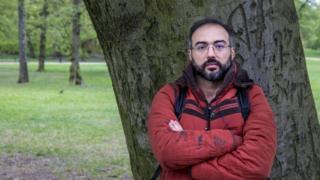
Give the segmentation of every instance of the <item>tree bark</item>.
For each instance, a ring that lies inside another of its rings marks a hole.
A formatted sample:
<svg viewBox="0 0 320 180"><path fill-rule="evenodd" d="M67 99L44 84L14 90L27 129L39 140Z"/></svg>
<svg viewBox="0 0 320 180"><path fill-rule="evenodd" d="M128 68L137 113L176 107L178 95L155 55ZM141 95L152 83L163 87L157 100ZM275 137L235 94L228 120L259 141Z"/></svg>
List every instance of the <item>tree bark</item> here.
<svg viewBox="0 0 320 180"><path fill-rule="evenodd" d="M81 85L82 81L82 77L80 75L80 68L79 64L80 60L80 55L79 51L80 45L80 16L81 14L80 9L79 5L80 7L81 0L73 0L73 6L74 4L73 12L74 10L72 21L72 38L71 59L70 74L69 81L74 84L77 85Z"/></svg>
<svg viewBox="0 0 320 180"><path fill-rule="evenodd" d="M278 148L271 177L273 179L320 179L320 130L307 72L303 50L299 34L299 28L297 15L293 1L259 0L245 0L239 1L223 0L152 0L148 1L136 0L129 1L123 0L116 1L110 0L84 0L85 4L96 30L112 80L129 151L132 170L135 179L149 179L155 168L155 162L148 142L146 124L147 115L153 95L164 83L172 81L180 75L187 61L186 52L186 41L189 24L198 16L214 15L228 23L235 32L236 47L238 50L237 59L249 73L263 88L274 111L278 130Z"/></svg>
<svg viewBox="0 0 320 180"><path fill-rule="evenodd" d="M18 83L25 83L29 82L28 71L27 63L27 59L25 51L26 47L26 35L25 16L25 11L24 0L18 0L18 8L19 26L18 24L19 32L19 76Z"/></svg>
<svg viewBox="0 0 320 180"><path fill-rule="evenodd" d="M38 68L38 72L41 72L45 70L45 66L46 48L46 39L47 25L48 7L48 0L44 0L44 2L41 14L42 19L42 23L40 27L41 32L40 33L40 40L39 57Z"/></svg>

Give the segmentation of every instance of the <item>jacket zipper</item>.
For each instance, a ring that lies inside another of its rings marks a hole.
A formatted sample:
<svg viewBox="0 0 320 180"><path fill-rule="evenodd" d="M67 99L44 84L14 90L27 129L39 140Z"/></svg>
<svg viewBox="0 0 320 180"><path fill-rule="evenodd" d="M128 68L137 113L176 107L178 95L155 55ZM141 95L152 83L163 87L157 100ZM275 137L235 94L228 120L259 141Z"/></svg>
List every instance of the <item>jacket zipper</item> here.
<svg viewBox="0 0 320 180"><path fill-rule="evenodd" d="M209 103L207 103L207 106L205 110L205 114L207 122L207 125L205 129L207 131L209 131L211 128L210 120L211 120L212 109Z"/></svg>

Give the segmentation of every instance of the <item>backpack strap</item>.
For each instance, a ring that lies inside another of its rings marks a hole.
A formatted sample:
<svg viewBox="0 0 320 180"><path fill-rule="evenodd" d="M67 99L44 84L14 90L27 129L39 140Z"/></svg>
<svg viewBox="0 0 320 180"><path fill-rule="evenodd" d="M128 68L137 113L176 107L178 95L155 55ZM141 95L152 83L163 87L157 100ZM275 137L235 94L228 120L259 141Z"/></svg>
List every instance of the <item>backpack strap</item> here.
<svg viewBox="0 0 320 180"><path fill-rule="evenodd" d="M150 180L156 180L157 178L157 176L158 178L161 172L161 167L159 164L158 166Z"/></svg>
<svg viewBox="0 0 320 180"><path fill-rule="evenodd" d="M175 114L178 119L179 120L180 120L182 112L184 105L187 92L187 88L186 87L182 87L178 86L178 93L180 93L176 96L175 103Z"/></svg>
<svg viewBox="0 0 320 180"><path fill-rule="evenodd" d="M241 109L241 113L244 120L246 121L250 113L250 104L248 96L247 89L245 88L238 88L237 95L238 101Z"/></svg>

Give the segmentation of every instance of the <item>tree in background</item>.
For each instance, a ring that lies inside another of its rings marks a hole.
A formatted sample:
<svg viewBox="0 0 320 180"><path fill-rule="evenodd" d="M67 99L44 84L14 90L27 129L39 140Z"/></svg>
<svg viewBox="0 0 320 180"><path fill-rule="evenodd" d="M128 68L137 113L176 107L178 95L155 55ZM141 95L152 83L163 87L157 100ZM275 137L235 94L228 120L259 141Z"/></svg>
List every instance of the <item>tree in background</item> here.
<svg viewBox="0 0 320 180"><path fill-rule="evenodd" d="M1 8L0 17L0 53L5 55L10 54L19 54L19 41L17 41L18 33L18 27L17 29L18 20L17 5L18 5L17 1L8 1L0 0L0 10Z"/></svg>
<svg viewBox="0 0 320 180"><path fill-rule="evenodd" d="M73 0L73 4L74 10L73 8L72 25L72 35L71 54L71 61L70 72L69 81L74 84L77 85L81 85L82 81L82 77L80 75L80 69L79 65L80 59L80 54L79 50L80 46L80 17L81 13L80 10L80 6L79 8L81 1L79 0Z"/></svg>
<svg viewBox="0 0 320 180"><path fill-rule="evenodd" d="M18 0L18 4L19 24L18 28L19 30L19 66L19 76L18 83L25 83L29 82L26 54L25 50L26 46L26 39L25 20L25 13L24 0Z"/></svg>
<svg viewBox="0 0 320 180"><path fill-rule="evenodd" d="M200 1L170 0L155 1L125 0L116 1L112 0L84 0L85 4L89 12L101 44L112 80L129 151L132 170L135 179L149 179L156 168L155 161L151 152L147 136L146 121L150 103L154 94L164 83L172 81L180 74L187 60L185 52L188 29L191 22L198 16L213 15L222 19L232 27L235 33L236 47L238 49L237 60L263 88L275 113L278 130L278 148L271 177L273 179L286 179L299 180L320 179L320 128L309 82L299 31L298 19L293 0L281 1L245 0L241 1L227 0L204 0Z"/></svg>
<svg viewBox="0 0 320 180"><path fill-rule="evenodd" d="M26 15L26 19L27 23L26 26L27 46L28 50L27 57L35 59L38 57L37 55L39 51L39 37L40 32L39 30L41 26L42 22L41 15L40 17L41 9L39 5L40 5L42 0L27 0L25 1Z"/></svg>
<svg viewBox="0 0 320 180"><path fill-rule="evenodd" d="M59 59L60 63L62 60L62 58L66 56L69 57L71 56L71 45L70 40L72 36L72 28L73 6L73 2L72 4L70 0L60 0L62 1L58 1L50 2L50 8L52 9L48 17L48 26L47 39L48 43L47 44L48 53L55 57Z"/></svg>
<svg viewBox="0 0 320 180"><path fill-rule="evenodd" d="M318 2L314 0L295 0L295 3L298 11L300 28L301 30L301 35L303 39L303 43L304 47L309 49L320 50L320 1Z"/></svg>
<svg viewBox="0 0 320 180"><path fill-rule="evenodd" d="M40 43L39 54L39 58L38 71L40 72L45 70L45 66L46 50L46 44L47 26L47 18L49 13L48 10L48 0L44 0L43 5L42 11L41 11L40 15L42 18L42 23L40 27L41 32L40 33Z"/></svg>
<svg viewBox="0 0 320 180"><path fill-rule="evenodd" d="M45 53L48 58L70 58L71 54L71 45L70 40L72 37L72 25L73 3L70 3L70 0L61 0L57 1L48 1L48 14L45 22L47 23L46 36L46 43ZM18 24L17 3L16 1L0 0L0 55L1 57L9 55L10 57L19 55L19 43L15 40L19 33L16 24ZM40 53L40 39L42 26L45 19L42 12L44 4L44 0L25 0L26 20L27 52L27 57L36 58ZM82 60L92 60L92 55L101 55L102 53L100 46L97 40L95 31L83 3L79 4L81 15L80 23L82 32L80 35L80 56Z"/></svg>
<svg viewBox="0 0 320 180"><path fill-rule="evenodd" d="M29 53L27 53L30 58L36 58L36 55L34 45L31 39L32 39L30 34L28 30L26 33L27 44L28 52Z"/></svg>

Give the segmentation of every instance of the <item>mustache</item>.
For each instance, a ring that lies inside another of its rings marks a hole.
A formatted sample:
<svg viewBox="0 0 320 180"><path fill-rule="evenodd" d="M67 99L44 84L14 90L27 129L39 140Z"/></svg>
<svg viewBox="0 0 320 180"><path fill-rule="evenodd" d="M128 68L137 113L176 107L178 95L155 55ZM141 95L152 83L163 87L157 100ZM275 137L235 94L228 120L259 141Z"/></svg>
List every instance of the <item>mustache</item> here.
<svg viewBox="0 0 320 180"><path fill-rule="evenodd" d="M220 69L222 66L222 64L214 58L209 58L209 60L208 58L206 62L204 62L204 65L203 63L202 68L204 68L209 65L215 65L219 66Z"/></svg>

